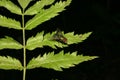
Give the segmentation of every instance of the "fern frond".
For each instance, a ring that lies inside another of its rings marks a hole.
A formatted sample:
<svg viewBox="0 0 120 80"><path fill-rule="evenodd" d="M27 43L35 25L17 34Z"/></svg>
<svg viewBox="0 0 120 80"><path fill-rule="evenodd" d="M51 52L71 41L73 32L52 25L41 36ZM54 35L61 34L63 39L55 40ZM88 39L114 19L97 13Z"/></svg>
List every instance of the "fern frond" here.
<svg viewBox="0 0 120 80"><path fill-rule="evenodd" d="M8 18L4 16L0 15L0 26L10 28L18 29L22 29L19 21L14 20L10 18Z"/></svg>
<svg viewBox="0 0 120 80"><path fill-rule="evenodd" d="M46 21L49 20L54 17L58 15L58 13L63 11L66 6L67 1L62 2L61 0L60 2L58 2L54 5L53 5L48 9L44 9L46 10L42 9L40 12L40 13L37 14L37 15L27 22L25 26L26 30L30 30L36 27ZM70 0L68 0L68 1L69 1Z"/></svg>
<svg viewBox="0 0 120 80"><path fill-rule="evenodd" d="M97 58L97 56L89 56L77 55L77 52L74 52L70 54L71 53L66 53L65 55L63 51L59 52L58 54L54 54L54 52L48 53L49 54L44 54L41 58L41 56L36 57L38 58L34 58L28 63L27 68L28 69L32 69L37 67L50 68L58 71L62 71L62 68L67 68L75 66L77 64L81 63L85 61L91 60Z"/></svg>
<svg viewBox="0 0 120 80"><path fill-rule="evenodd" d="M40 33L38 33L35 37L31 37L27 40L27 44L26 47L28 50L32 50L36 48L42 48L44 46L48 46L54 48L52 49L56 49L56 46L61 48L66 47L71 44L73 44L81 42L87 38L91 33L92 32L90 32L83 34L77 35L79 34L74 35L74 32L70 32L62 35L65 36L67 39L67 44L65 44L55 41L51 40L52 36L57 32L53 32L50 34L51 33L46 34L43 36L44 33L42 32Z"/></svg>
<svg viewBox="0 0 120 80"><path fill-rule="evenodd" d="M5 48L10 49L21 49L22 47L22 45L18 42L12 38L7 36L4 38L0 38L0 50L3 49L7 49Z"/></svg>
<svg viewBox="0 0 120 80"><path fill-rule="evenodd" d="M18 2L23 9L25 9L32 0L18 0Z"/></svg>
<svg viewBox="0 0 120 80"><path fill-rule="evenodd" d="M55 0L40 0L42 1L38 1L32 6L28 9L26 10L25 15L32 15L36 14L41 11L41 10L44 6L52 4Z"/></svg>
<svg viewBox="0 0 120 80"><path fill-rule="evenodd" d="M13 69L18 70L22 70L23 68L21 62L18 60L9 56L5 57L6 56L0 56L0 69L9 70Z"/></svg>
<svg viewBox="0 0 120 80"><path fill-rule="evenodd" d="M19 7L9 0L0 0L0 6L4 7L10 11L11 12L16 14L20 14L21 16L22 12L21 14L21 9Z"/></svg>

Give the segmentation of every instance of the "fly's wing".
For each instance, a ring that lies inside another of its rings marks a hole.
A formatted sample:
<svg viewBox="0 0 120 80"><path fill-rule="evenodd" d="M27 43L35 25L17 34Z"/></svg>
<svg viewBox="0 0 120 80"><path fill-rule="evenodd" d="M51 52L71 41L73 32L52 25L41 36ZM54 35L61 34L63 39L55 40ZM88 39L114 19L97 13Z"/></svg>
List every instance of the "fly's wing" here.
<svg viewBox="0 0 120 80"><path fill-rule="evenodd" d="M56 33L53 35L52 40L53 40L66 44L67 42L67 38L64 37L60 29L57 29Z"/></svg>
<svg viewBox="0 0 120 80"><path fill-rule="evenodd" d="M58 31L55 33L59 36L62 36L62 32L58 27L56 31Z"/></svg>

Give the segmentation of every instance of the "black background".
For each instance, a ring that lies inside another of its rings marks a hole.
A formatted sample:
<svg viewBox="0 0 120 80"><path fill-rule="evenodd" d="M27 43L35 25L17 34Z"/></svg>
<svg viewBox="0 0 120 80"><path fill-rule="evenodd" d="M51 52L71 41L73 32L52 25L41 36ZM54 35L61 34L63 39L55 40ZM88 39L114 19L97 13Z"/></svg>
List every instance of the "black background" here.
<svg viewBox="0 0 120 80"><path fill-rule="evenodd" d="M51 32L56 30L56 28L60 28L61 30L65 31L65 33L74 31L76 35L77 34L85 33L91 31L93 32L91 36L86 40L82 43L80 43L76 45L70 45L70 47L63 50L68 51L74 52L72 51L78 51L78 54L81 54L95 56L99 56L99 58L91 61L85 62L68 69L63 69L63 72L55 71L51 69L37 68L38 69L27 70L27 79L25 80L49 80L53 79L64 80L120 80L120 76L119 78L120 72L120 50L120 43L119 39L120 33L120 8L120 4L118 0L73 0L70 6L66 7L66 11L60 13L60 15L40 25L36 28L31 31L26 31L26 36L27 38L43 30L46 32ZM22 80L22 72L13 70L8 70L10 71L4 70L0 70L0 80ZM5 36L5 35L10 36L11 36L20 42L22 42L22 31L0 27L0 36L1 38ZM16 51L18 50L10 50L6 49L0 51L0 55L7 55L18 58L22 61L22 50ZM36 56L45 52L53 51L54 50L48 47L44 47L43 49L36 49L32 52L28 51L27 56L27 62L34 56ZM4 15L8 17L13 18L17 20L21 20L21 17L17 15L10 13L7 9L0 7L0 14ZM26 21L32 17L26 16ZM15 0L11 0L16 4L18 4ZM63 49L58 49L58 50L62 50Z"/></svg>

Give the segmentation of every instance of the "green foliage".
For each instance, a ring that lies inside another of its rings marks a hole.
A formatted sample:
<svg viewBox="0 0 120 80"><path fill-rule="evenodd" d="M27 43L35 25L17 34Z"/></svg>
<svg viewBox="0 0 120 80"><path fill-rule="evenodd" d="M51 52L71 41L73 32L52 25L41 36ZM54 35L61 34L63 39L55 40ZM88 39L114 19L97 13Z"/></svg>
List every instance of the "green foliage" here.
<svg viewBox="0 0 120 80"><path fill-rule="evenodd" d="M27 7L31 0L18 0L19 3L24 10L26 7Z"/></svg>
<svg viewBox="0 0 120 80"><path fill-rule="evenodd" d="M77 52L68 53L64 53L64 51L62 51L58 53L54 53L54 51L52 52L46 53L42 56L39 56L30 60L27 66L26 61L26 53L27 53L26 49L31 50L33 50L37 48L43 48L44 46L48 46L54 49L57 49L58 47L62 48L67 47L72 44L77 44L81 42L87 38L92 33L90 32L83 34L74 34L74 32L72 32L66 33L62 32L58 38L63 39L60 37L61 35L63 36L67 39L66 44L64 44L60 42L53 39L53 38L56 33L56 31L55 31L51 33L44 34L44 31L40 32L39 32L34 36L31 37L26 40L25 33L26 30L31 30L46 21L58 15L59 15L60 12L64 11L66 6L68 6L71 2L71 0L70 0L55 2L55 0L42 0L36 1L36 3L31 6L32 7L27 8L30 2L32 2L32 0L18 0L19 5L20 3L21 8L9 0L0 0L0 6L5 8L9 10L11 12L21 16L22 21L21 22L11 18L7 18L6 16L0 15L0 25L1 27L12 28L17 30L21 30L23 33L23 43L21 44L17 41L11 37L5 36L5 38L0 38L0 50L5 49L23 49L23 66L18 59L13 58L9 56L5 57L6 56L0 56L0 69L8 70L12 69L19 70L23 70L23 80L25 80L26 74L26 69L31 69L39 67L50 68L61 72L62 68L68 68L76 65L82 62L90 60L97 58L97 56L89 56L77 55ZM23 17L27 15L28 16L34 15L32 19L30 19L25 23L25 17ZM43 8L46 6L49 5L50 7L46 9ZM54 6L53 4L54 2Z"/></svg>
<svg viewBox="0 0 120 80"><path fill-rule="evenodd" d="M0 69L9 70L14 69L18 70L22 70L23 69L22 65L19 60L16 59L9 56L5 57L4 56L0 56Z"/></svg>
<svg viewBox="0 0 120 80"><path fill-rule="evenodd" d="M57 2L54 6L53 4L50 8L46 9L41 9L40 13L36 14L35 17L34 17L26 23L26 27L25 25L26 30L30 30L36 27L42 23L48 20L49 20L54 17L58 15L58 13L64 11L62 10L66 10L64 9L67 5L65 4L68 2L63 1L65 2L59 1L61 2ZM28 13L31 14L31 13L32 12ZM66 0L68 1L70 0ZM37 8L36 7L36 9L37 9ZM35 10L35 12L36 12L36 11Z"/></svg>
<svg viewBox="0 0 120 80"><path fill-rule="evenodd" d="M0 0L0 6L7 8L10 12L17 14L21 14L21 9L16 5L9 0ZM26 1L27 0L25 0L25 1Z"/></svg>
<svg viewBox="0 0 120 80"><path fill-rule="evenodd" d="M67 68L75 66L75 64L78 64L85 61L91 60L98 57L94 56L90 57L90 56L77 55L77 52L74 52L70 54L71 53L66 53L65 55L63 51L60 52L58 54L54 54L54 52L48 53L49 54L44 54L41 58L41 56L36 57L38 58L33 58L28 64L27 68L30 69L38 67L51 68L55 70L60 71L63 69L61 68Z"/></svg>
<svg viewBox="0 0 120 80"><path fill-rule="evenodd" d="M40 32L42 33L38 33L34 38L33 36L28 39L27 42L26 48L29 50L32 50L36 48L42 48L44 46L48 46L53 48L56 49L56 47L60 47L61 48L69 46L64 44L63 44L59 42L50 40L55 33L56 32L50 33L52 34L49 33L44 35L44 32ZM70 45L71 44L72 44L76 43L81 42L87 38L91 33L91 32L83 34L77 35L79 34L74 35L74 32L70 32L62 35L66 37L68 42L66 43Z"/></svg>
<svg viewBox="0 0 120 80"><path fill-rule="evenodd" d="M0 41L0 49L8 49L6 48L11 49L22 49L23 48L22 45L12 38L7 36L5 38L1 38Z"/></svg>
<svg viewBox="0 0 120 80"><path fill-rule="evenodd" d="M25 13L25 15L32 15L36 14L41 11L41 9L45 6L52 4L55 0L42 0L35 3L35 4L28 9L27 10Z"/></svg>
<svg viewBox="0 0 120 80"><path fill-rule="evenodd" d="M63 36L67 37L68 41L68 44L72 44L81 42L86 39L88 38L86 37L89 37L92 32L90 32L83 34L81 34L77 35L79 34L74 35L74 32L70 32L66 34Z"/></svg>
<svg viewBox="0 0 120 80"><path fill-rule="evenodd" d="M0 26L10 28L18 29L22 29L19 21L13 20L15 19L8 18L4 16L0 15Z"/></svg>

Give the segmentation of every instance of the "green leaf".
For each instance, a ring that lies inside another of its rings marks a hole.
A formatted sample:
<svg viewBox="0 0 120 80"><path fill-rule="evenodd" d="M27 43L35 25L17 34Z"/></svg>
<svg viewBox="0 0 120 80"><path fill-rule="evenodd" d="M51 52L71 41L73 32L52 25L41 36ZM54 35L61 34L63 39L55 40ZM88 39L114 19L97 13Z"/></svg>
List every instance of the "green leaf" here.
<svg viewBox="0 0 120 80"><path fill-rule="evenodd" d="M32 0L18 0L19 3L22 8L25 9Z"/></svg>
<svg viewBox="0 0 120 80"><path fill-rule="evenodd" d="M61 43L56 41L52 41L51 38L52 36L51 35L52 35L56 32L54 32L51 34L50 33L46 34L43 36L44 33L42 31L41 33L37 33L37 34L34 38L33 36L28 39L27 42L26 47L28 50L32 50L36 48L42 48L44 46L48 46L53 48L56 49L56 46L60 47L63 48L61 47L66 47L67 45Z"/></svg>
<svg viewBox="0 0 120 80"><path fill-rule="evenodd" d="M0 15L0 26L10 28L18 29L22 29L19 21L14 20L10 18L8 18L4 16Z"/></svg>
<svg viewBox="0 0 120 80"><path fill-rule="evenodd" d="M4 38L0 38L0 50L3 49L21 49L22 47L22 45L12 38L7 36Z"/></svg>
<svg viewBox="0 0 120 80"><path fill-rule="evenodd" d="M89 32L87 33L81 34L79 35L80 39L80 43L81 42L89 37L92 33L93 32Z"/></svg>
<svg viewBox="0 0 120 80"><path fill-rule="evenodd" d="M62 51L60 53L56 54L53 53L55 52L47 53L49 54L44 54L41 58L41 56L36 57L38 58L34 58L28 63L27 68L27 69L31 69L39 67L48 68L50 68L58 71L62 71L62 68L67 68L75 66L77 64L81 63L85 61L91 60L97 58L97 56L89 56L77 55L77 52L74 52L70 54L70 53L63 54L65 53Z"/></svg>
<svg viewBox="0 0 120 80"><path fill-rule="evenodd" d="M48 46L54 49L57 49L55 48L60 47L61 48L66 47L71 44L76 44L81 42L85 40L92 32L90 32L83 34L77 35L79 34L74 35L74 32L71 32L64 34L64 32L61 33L63 33L63 37L64 35L67 39L67 44L59 43L61 42L54 41L51 39L56 32L57 31L50 33L52 34L49 33L44 35L44 33L43 32L39 33L34 37L33 36L28 39L27 41L26 48L29 50L34 50L36 48L42 48L44 46Z"/></svg>
<svg viewBox="0 0 120 80"><path fill-rule="evenodd" d="M73 0L67 0L66 5L67 6L69 6L72 1Z"/></svg>
<svg viewBox="0 0 120 80"><path fill-rule="evenodd" d="M41 10L44 6L52 4L54 1L55 0L40 0L42 1L38 1L32 6L30 8L26 10L25 15L32 15L36 14L41 11Z"/></svg>
<svg viewBox="0 0 120 80"><path fill-rule="evenodd" d="M22 14L21 11L21 9L19 7L9 0L0 0L0 6L7 8L10 12L17 14Z"/></svg>
<svg viewBox="0 0 120 80"><path fill-rule="evenodd" d="M48 5L52 4L55 0L42 0L40 1L44 2L45 6Z"/></svg>
<svg viewBox="0 0 120 80"><path fill-rule="evenodd" d="M68 0L63 2L62 1L58 2L54 5L53 5L48 9L44 9L46 10L42 9L40 13L39 13L30 20L27 22L25 26L26 30L30 30L36 27L46 21L49 20L54 17L58 15L58 13L64 11L62 10L66 10L64 8L68 5L65 5L69 2L66 2L70 0Z"/></svg>
<svg viewBox="0 0 120 80"><path fill-rule="evenodd" d="M74 32L71 32L67 33L64 35L67 39L68 42L66 43L69 44L80 43L81 42L88 38L90 36L92 32L90 32L82 34L79 35L79 34L74 35Z"/></svg>
<svg viewBox="0 0 120 80"><path fill-rule="evenodd" d="M21 62L18 60L9 56L5 57L6 56L0 56L0 69L9 70L13 69L18 70L22 70L23 68Z"/></svg>
<svg viewBox="0 0 120 80"><path fill-rule="evenodd" d="M43 40L43 36L44 32L40 32L42 33L38 33L35 37L30 37L27 41L26 48L30 50L32 50L38 47L43 47L41 44L41 43Z"/></svg>

